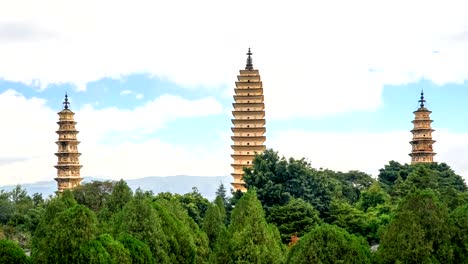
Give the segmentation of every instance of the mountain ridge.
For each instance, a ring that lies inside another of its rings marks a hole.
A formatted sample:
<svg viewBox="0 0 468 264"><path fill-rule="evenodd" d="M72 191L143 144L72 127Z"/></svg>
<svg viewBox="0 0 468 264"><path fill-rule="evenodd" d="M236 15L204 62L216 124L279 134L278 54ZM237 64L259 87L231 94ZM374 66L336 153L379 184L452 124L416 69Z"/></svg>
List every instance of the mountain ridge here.
<svg viewBox="0 0 468 264"><path fill-rule="evenodd" d="M162 192L166 192L182 194L191 192L193 187L196 187L204 197L210 200L214 200L216 190L221 183L229 190L230 188L231 176L200 176L178 175L176 176L149 176L137 179L133 179L125 180L131 189L134 191L139 188L145 191L151 191L156 194ZM51 181L41 181L30 183L21 184L22 187L31 195L35 193L41 193L44 198L54 194L57 189L56 181ZM118 180L89 177L84 177L83 183L95 181L116 181ZM0 190L10 191L17 185L6 185L0 186Z"/></svg>

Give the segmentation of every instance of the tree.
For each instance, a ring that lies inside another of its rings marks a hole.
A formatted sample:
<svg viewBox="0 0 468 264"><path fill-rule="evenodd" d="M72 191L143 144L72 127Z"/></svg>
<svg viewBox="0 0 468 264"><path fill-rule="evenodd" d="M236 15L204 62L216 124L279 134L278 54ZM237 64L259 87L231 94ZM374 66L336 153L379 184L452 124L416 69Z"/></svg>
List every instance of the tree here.
<svg viewBox="0 0 468 264"><path fill-rule="evenodd" d="M468 204L464 204L466 205L460 206L453 211L450 216L450 225L452 229L452 234L451 243L454 249L454 263L468 263Z"/></svg>
<svg viewBox="0 0 468 264"><path fill-rule="evenodd" d="M78 186L73 189L73 194L76 201L80 204L86 205L87 207L96 212L100 211L106 202L109 196L112 191L114 186L114 182L108 181L91 181L93 182L83 184Z"/></svg>
<svg viewBox="0 0 468 264"><path fill-rule="evenodd" d="M161 227L161 221L158 216L149 199L145 193L139 190L137 190L132 200L126 204L121 212L116 217L114 224L114 234L117 235L121 233L127 233L147 244L150 248L156 262L161 263L169 263L169 259L167 253L164 249L167 244L166 239Z"/></svg>
<svg viewBox="0 0 468 264"><path fill-rule="evenodd" d="M220 184L215 194L216 194L216 197L220 197L222 200L225 207L227 206L228 202L227 195L227 191L223 183L220 183Z"/></svg>
<svg viewBox="0 0 468 264"><path fill-rule="evenodd" d="M203 197L196 187L193 187L191 192L178 197L181 204L187 211L189 216L197 223L199 227L201 227L203 219L210 203L207 199Z"/></svg>
<svg viewBox="0 0 468 264"><path fill-rule="evenodd" d="M34 263L77 263L82 257L81 247L86 246L94 239L97 233L97 220L95 214L89 209L82 205L77 205L56 214L50 223L42 223L41 230L44 232L43 237L37 239L35 254L33 254Z"/></svg>
<svg viewBox="0 0 468 264"><path fill-rule="evenodd" d="M48 256L49 252L49 236L53 236L55 231L51 227L55 220L60 214L68 209L75 207L77 204L73 197L72 193L67 190L60 197L56 197L49 201L36 229L33 234L31 253L32 258L34 263L47 263Z"/></svg>
<svg viewBox="0 0 468 264"><path fill-rule="evenodd" d="M380 245L377 252L380 263L393 263L397 262L406 263L451 263L452 259L451 249L449 245L450 233L448 222L448 213L445 205L441 204L432 190L416 190L403 199L397 210L394 218L383 231L381 236Z"/></svg>
<svg viewBox="0 0 468 264"><path fill-rule="evenodd" d="M101 244L108 254L109 255L110 263L113 264L130 264L133 262L132 261L129 250L124 247L119 241L113 239L111 235L107 234L103 234L97 238L97 241Z"/></svg>
<svg viewBox="0 0 468 264"><path fill-rule="evenodd" d="M6 224L11 218L13 214L14 208L13 210L13 205L10 199L10 193L3 190L0 190L0 223L2 224Z"/></svg>
<svg viewBox="0 0 468 264"><path fill-rule="evenodd" d="M274 224L278 227L283 243L288 243L293 235L301 237L308 232L314 227L323 221L319 218L319 213L308 203L300 199L292 198L286 205L276 205L271 208L267 221Z"/></svg>
<svg viewBox="0 0 468 264"><path fill-rule="evenodd" d="M390 200L390 199L389 195L380 188L380 184L378 182L374 182L367 190L362 192L359 201L358 205L363 211L367 211L370 207L375 207L380 204L384 204Z"/></svg>
<svg viewBox="0 0 468 264"><path fill-rule="evenodd" d="M342 197L346 199L350 204L352 204L359 200L362 191L366 190L375 180L368 174L363 172L353 170L345 173L341 172L335 172L328 170L323 170L319 171L327 174L331 177L339 181L339 185L341 186L341 193Z"/></svg>
<svg viewBox="0 0 468 264"><path fill-rule="evenodd" d="M330 203L334 196L336 185L336 180L329 177L326 172L320 172L312 168L308 162L304 159L298 160L291 158L287 161L284 157L280 158L277 152L270 149L259 155L256 155L253 161L253 167L245 169L243 178L248 188L255 188L259 199L268 213L270 207L276 205L283 205L287 203L291 197L300 198L309 203L323 215L329 210Z"/></svg>
<svg viewBox="0 0 468 264"><path fill-rule="evenodd" d="M282 263L283 257L283 248L278 230L273 225L267 224L261 204L257 198L257 194L254 190L250 190L244 194L237 204L232 213L231 222L227 231L219 239L215 247L215 252L212 262L219 263Z"/></svg>
<svg viewBox="0 0 468 264"><path fill-rule="evenodd" d="M183 235L187 237L177 243L182 247L183 249L185 244L188 240L188 245L194 245L195 255L194 263L206 263L209 257L210 251L209 245L209 241L207 235L200 229L195 221L190 217L185 209L181 205L179 201L173 200L169 201L164 199L157 199L155 205L161 206L165 208L167 213L169 213L171 217L167 218L160 218L164 223L165 219L171 222L171 219L175 219L174 223L178 221L179 231L175 232L176 234ZM166 235L169 234L164 227L165 224L163 224L163 229Z"/></svg>
<svg viewBox="0 0 468 264"><path fill-rule="evenodd" d="M0 240L0 263L19 264L27 264L31 263L30 259L26 256L24 251L21 248L21 247L14 242L9 240L2 240L4 239Z"/></svg>
<svg viewBox="0 0 468 264"><path fill-rule="evenodd" d="M111 214L113 214L123 209L126 204L131 200L133 195L132 191L128 185L125 181L121 179L121 180L115 183L111 193L106 201L106 206L108 210Z"/></svg>
<svg viewBox="0 0 468 264"><path fill-rule="evenodd" d="M318 263L329 264L340 263L371 263L371 255L366 242L362 239L348 233L344 230L338 227L332 225L324 224L313 229L303 237L299 241L296 245L291 248L288 256L287 263L299 264L304 263Z"/></svg>
<svg viewBox="0 0 468 264"><path fill-rule="evenodd" d="M409 179L409 184L402 186L408 189L410 185L420 189L429 188L444 193L447 189L452 188L460 192L465 192L467 188L466 184L461 176L456 174L447 164L434 162L430 163L408 164L401 165L400 163L394 161L390 161L389 165L385 165L385 168L381 169L379 174L378 179L391 194L402 190L394 190L397 181L400 177L400 181L406 182L407 178ZM403 193L404 195L407 190L403 189Z"/></svg>
<svg viewBox="0 0 468 264"><path fill-rule="evenodd" d="M192 230L183 222L178 219L175 215L170 212L170 210L174 210L175 204L164 200L157 202L153 204L161 224L162 233L164 233L166 240L164 245L165 251L170 259L170 263L194 263L195 261L197 251L194 239L192 234ZM168 208L172 206L172 209Z"/></svg>
<svg viewBox="0 0 468 264"><path fill-rule="evenodd" d="M131 259L131 263L146 264L151 264L155 263L155 260L148 245L139 240L132 236L126 233L121 233L118 238L118 241L128 250Z"/></svg>
<svg viewBox="0 0 468 264"><path fill-rule="evenodd" d="M406 180L406 179L410 172L410 169L408 164L403 165L395 161L390 161L388 165L385 165L383 169L380 169L380 172L378 176L378 181L382 183L386 188L391 189L395 183L399 176L402 180Z"/></svg>
<svg viewBox="0 0 468 264"><path fill-rule="evenodd" d="M345 202L335 201L332 204L329 217L327 220L328 222L344 229L351 234L360 235L367 238L368 230L368 216L362 211Z"/></svg>
<svg viewBox="0 0 468 264"><path fill-rule="evenodd" d="M78 259L74 259L73 262L64 262L67 263L76 263L99 264L111 264L112 260L110 255L99 241L94 239L85 243L80 246Z"/></svg>
<svg viewBox="0 0 468 264"><path fill-rule="evenodd" d="M225 224L226 218L225 205L222 196L217 196L214 202L210 204L206 213L205 217L203 221L202 230L207 234L211 247L214 246L219 236L226 228Z"/></svg>

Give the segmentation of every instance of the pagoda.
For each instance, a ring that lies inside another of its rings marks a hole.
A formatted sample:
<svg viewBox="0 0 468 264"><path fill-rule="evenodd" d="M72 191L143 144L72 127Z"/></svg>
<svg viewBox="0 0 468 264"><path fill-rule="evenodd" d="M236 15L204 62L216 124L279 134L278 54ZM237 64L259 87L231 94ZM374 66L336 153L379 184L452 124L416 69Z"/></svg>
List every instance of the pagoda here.
<svg viewBox="0 0 468 264"><path fill-rule="evenodd" d="M247 54L248 55L245 70L240 70L240 74L237 77L234 99L233 108L232 130L233 134L232 138L233 142L232 148L234 153L231 155L234 161L231 165L235 171L231 174L234 179L232 183L234 191L239 190L245 192L246 188L244 181L243 182L244 167L251 167L256 153L260 153L264 151L265 147L264 143L266 139L264 135L266 131L265 124L264 98L263 93L262 82L260 78L259 71L253 68L251 53L250 47Z"/></svg>
<svg viewBox="0 0 468 264"><path fill-rule="evenodd" d="M423 91L422 90L420 99L418 102L420 103L420 107L414 112L415 118L412 122L414 124L414 128L411 131L413 135L413 139L409 142L412 146L412 151L409 155L411 156L411 164L422 163L428 163L433 162L433 157L437 154L433 152L433 145L435 142L432 138L432 132L434 131L431 127L431 123L434 122L430 118L431 111L426 108L424 103L426 102Z"/></svg>
<svg viewBox="0 0 468 264"><path fill-rule="evenodd" d="M76 140L78 132L74 126L78 123L74 121L74 113L69 108L70 105L67 94L65 94L65 99L63 103L63 111L58 112L59 120L57 123L59 126L59 130L55 132L60 136L56 143L58 146L58 152L54 154L58 157L58 162L55 167L57 170L57 175L56 179L58 187L58 192L61 193L65 190L74 188L79 185L83 179L80 175L81 166L79 162L79 156L82 154L78 152L78 145L80 142Z"/></svg>

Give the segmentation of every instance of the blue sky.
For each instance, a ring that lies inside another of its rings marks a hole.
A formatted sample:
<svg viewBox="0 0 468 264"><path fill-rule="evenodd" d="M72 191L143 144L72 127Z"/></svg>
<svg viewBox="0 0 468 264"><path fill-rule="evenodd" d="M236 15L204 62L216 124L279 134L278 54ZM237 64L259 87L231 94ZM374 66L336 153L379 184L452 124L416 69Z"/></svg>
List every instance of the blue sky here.
<svg viewBox="0 0 468 264"><path fill-rule="evenodd" d="M238 71L244 67L247 48L252 46L254 67L260 70L265 93L267 128L267 145L287 156L308 158L314 166L340 170L358 169L375 175L390 160L409 162L411 120L418 104L420 90L424 89L428 108L433 111L436 161L446 162L464 177L468 177L468 163L464 157L468 150L468 123L464 122L468 113L468 21L462 11L463 1L416 1L412 2L334 1L323 3L293 0L287 7L278 3L242 1L235 4L204 0L196 3L188 1L165 3L150 1L93 2L89 1L66 5L53 1L0 4L0 104L2 129L0 133L0 184L11 184L53 179L55 175L56 123L64 93L68 92L78 124L83 175L113 179L152 176L191 175L217 176L230 174L232 93ZM238 19L247 6L251 9L249 19ZM105 12L112 5L114 12ZM32 9L24 10L25 3Z"/></svg>

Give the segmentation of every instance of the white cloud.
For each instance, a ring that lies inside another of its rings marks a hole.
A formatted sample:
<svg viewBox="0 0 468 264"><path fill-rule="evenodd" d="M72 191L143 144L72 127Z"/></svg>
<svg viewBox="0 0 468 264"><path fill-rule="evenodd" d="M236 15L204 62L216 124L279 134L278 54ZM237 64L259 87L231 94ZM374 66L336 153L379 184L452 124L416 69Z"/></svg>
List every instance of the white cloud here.
<svg viewBox="0 0 468 264"><path fill-rule="evenodd" d="M77 128L80 132L77 137L82 142L79 146L79 151L83 153L81 160L84 167L81 173L85 176L105 177L113 179L163 175L167 176L179 174L197 175L226 175L229 170L229 154L221 155L220 152L230 153L223 149L229 147L229 143L214 150L208 149L201 142L186 146L176 142L166 143L154 138L146 138L145 134L153 132L180 118L192 118L220 114L223 109L217 101L210 97L196 100L188 100L174 95L163 95L132 110L124 110L116 108L95 109L89 105L75 111L75 119L78 123ZM28 99L16 91L9 90L0 94L0 112L5 113L0 116L2 127L0 142L0 185L14 184L54 179L56 171L53 167L57 162L54 153L58 150L55 144L58 115L46 106L44 99L34 98ZM103 139L114 133L121 133L123 139L107 142ZM136 143L132 143L132 137L140 139Z"/></svg>
<svg viewBox="0 0 468 264"><path fill-rule="evenodd" d="M128 95L132 93L132 91L130 90L124 90L120 92L120 95Z"/></svg>
<svg viewBox="0 0 468 264"><path fill-rule="evenodd" d="M317 168L321 167L339 171L360 170L377 177L379 169L384 167L391 159L403 163L410 163L410 158L407 154L411 152L411 147L409 143L412 137L410 132L404 131L398 131L382 133L368 133L362 132L322 133L296 130L294 131L278 131L269 139L267 143L281 154L287 157L291 156L297 158L305 157L310 161L313 167ZM434 150L438 153L435 157L435 162L445 162L454 169L456 173L464 177L465 181L468 183L468 166L466 162L464 153L468 151L468 133L455 133L448 131L442 130L434 132L433 137L437 142L434 145Z"/></svg>
<svg viewBox="0 0 468 264"><path fill-rule="evenodd" d="M148 134L166 126L168 122L181 118L189 118L221 114L223 110L221 104L212 97L194 100L188 100L178 96L166 94L135 108L130 110L120 109L116 107L112 107L100 109L96 109L91 105L86 105L81 109L76 112L76 117L80 124L80 129L83 135L88 141L95 142L100 142L103 138L111 133L121 133L126 136L131 135L135 137Z"/></svg>
<svg viewBox="0 0 468 264"><path fill-rule="evenodd" d="M74 3L50 0L46 1L17 1L0 4L0 28L6 28L4 36L11 33L11 25L21 25L13 43L0 37L0 77L10 80L36 84L43 88L52 83L75 83L80 90L86 89L86 83L106 77L119 78L123 75L145 72L193 88L201 86L232 87L238 70L245 64L245 48L252 46L254 54L254 65L260 69L264 83L269 118L283 118L302 116L323 116L351 110L375 110L381 103L381 91L384 84L402 84L425 78L440 84L466 80L468 76L468 43L465 38L468 25L465 12L465 1L405 1L401 0L384 2L367 0L347 1L291 1L287 4L273 1L245 1L225 2L205 0L195 1L98 1L85 0Z"/></svg>
<svg viewBox="0 0 468 264"><path fill-rule="evenodd" d="M140 100L141 99L145 98L144 97L144 95L140 93L139 93L137 94L136 94L135 98Z"/></svg>

